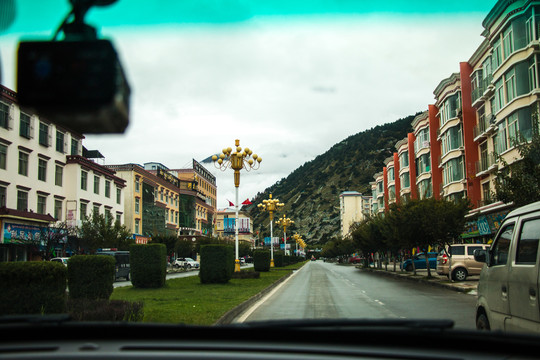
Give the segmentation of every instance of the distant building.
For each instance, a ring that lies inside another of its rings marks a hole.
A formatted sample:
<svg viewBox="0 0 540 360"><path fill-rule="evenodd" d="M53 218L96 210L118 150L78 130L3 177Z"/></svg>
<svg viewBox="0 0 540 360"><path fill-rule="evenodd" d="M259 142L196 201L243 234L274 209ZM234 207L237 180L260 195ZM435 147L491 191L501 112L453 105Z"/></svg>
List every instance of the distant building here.
<svg viewBox="0 0 540 360"><path fill-rule="evenodd" d="M366 219L370 215L371 209L371 196L365 196L356 191L345 191L340 194L340 213L341 233L341 237L345 238L350 235L351 227L354 223L360 222Z"/></svg>
<svg viewBox="0 0 540 360"><path fill-rule="evenodd" d="M235 241L236 214L234 209L222 209L217 211L216 222L216 234L218 238L224 239L233 242ZM239 242L248 243L255 246L255 238L253 228L253 221L249 216L247 212L239 211L239 223L238 234Z"/></svg>

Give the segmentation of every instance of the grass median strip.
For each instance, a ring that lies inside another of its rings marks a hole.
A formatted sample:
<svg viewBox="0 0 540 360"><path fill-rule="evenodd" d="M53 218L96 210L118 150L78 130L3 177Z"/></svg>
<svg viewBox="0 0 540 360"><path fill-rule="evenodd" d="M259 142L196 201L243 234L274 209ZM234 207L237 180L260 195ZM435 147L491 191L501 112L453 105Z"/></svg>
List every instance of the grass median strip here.
<svg viewBox="0 0 540 360"><path fill-rule="evenodd" d="M144 322L173 323L181 323L193 325L210 325L214 323L228 311L255 295L294 270L299 268L305 263L299 263L281 268L273 268L268 272L261 272L259 279L232 279L226 284L201 284L198 276L194 276L167 280L165 287L157 289L139 289L132 287L115 288L111 300L143 301L144 305Z"/></svg>

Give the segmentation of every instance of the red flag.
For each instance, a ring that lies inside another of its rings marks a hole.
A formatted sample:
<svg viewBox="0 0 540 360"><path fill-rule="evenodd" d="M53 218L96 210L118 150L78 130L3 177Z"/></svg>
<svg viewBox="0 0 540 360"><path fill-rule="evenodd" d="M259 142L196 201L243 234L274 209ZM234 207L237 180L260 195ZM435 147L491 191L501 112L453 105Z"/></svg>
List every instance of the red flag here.
<svg viewBox="0 0 540 360"><path fill-rule="evenodd" d="M249 198L245 200L242 204L243 205L251 205L252 204L249 200Z"/></svg>
<svg viewBox="0 0 540 360"><path fill-rule="evenodd" d="M234 207L235 206L231 201L227 200L229 202L229 206L233 206Z"/></svg>

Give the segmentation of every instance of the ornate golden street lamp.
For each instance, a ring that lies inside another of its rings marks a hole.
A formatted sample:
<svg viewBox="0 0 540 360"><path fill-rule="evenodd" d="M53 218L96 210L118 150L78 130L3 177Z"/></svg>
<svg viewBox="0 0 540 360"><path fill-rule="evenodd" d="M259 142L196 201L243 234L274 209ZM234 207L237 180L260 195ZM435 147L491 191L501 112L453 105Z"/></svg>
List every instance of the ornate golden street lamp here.
<svg viewBox="0 0 540 360"><path fill-rule="evenodd" d="M216 168L224 171L231 167L234 171L235 199L235 272L240 272L239 249L238 237L239 215L239 196L238 192L240 183L240 170L245 169L246 171L255 170L259 168L262 158L255 154L247 147L242 150L240 146L240 142L237 138L235 141L235 151L230 147L224 148L219 156L213 155L212 159Z"/></svg>
<svg viewBox="0 0 540 360"><path fill-rule="evenodd" d="M295 239L296 245L296 251L298 255L298 245L301 244L299 245L303 248L305 248L306 245L304 241L298 233L297 233L292 237Z"/></svg>
<svg viewBox="0 0 540 360"><path fill-rule="evenodd" d="M285 249L286 247L286 238L287 240L286 233L286 227L290 225L294 224L294 221L289 218L286 218L285 213L282 218L277 218L279 219L275 222L279 225L283 226L284 230L284 239Z"/></svg>
<svg viewBox="0 0 540 360"><path fill-rule="evenodd" d="M258 207L262 209L264 211L268 211L270 215L270 222L271 244L271 260L270 267L274 267L273 248L273 213L279 209L280 208L284 206L284 204L283 203L279 203L279 199L272 199L272 194L269 194L269 199L264 199L262 204L258 204Z"/></svg>

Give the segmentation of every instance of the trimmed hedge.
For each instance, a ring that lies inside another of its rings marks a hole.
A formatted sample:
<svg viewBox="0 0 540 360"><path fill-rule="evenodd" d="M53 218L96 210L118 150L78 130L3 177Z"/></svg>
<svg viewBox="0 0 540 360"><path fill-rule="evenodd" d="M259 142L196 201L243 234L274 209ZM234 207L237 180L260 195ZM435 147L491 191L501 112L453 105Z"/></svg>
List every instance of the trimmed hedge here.
<svg viewBox="0 0 540 360"><path fill-rule="evenodd" d="M270 266L271 254L269 250L256 250L253 254L254 266L254 270L260 272L267 272L270 270Z"/></svg>
<svg viewBox="0 0 540 360"><path fill-rule="evenodd" d="M73 299L108 299L113 291L113 283L115 279L115 258L108 255L73 255L68 262L68 279L69 297Z"/></svg>
<svg viewBox="0 0 540 360"><path fill-rule="evenodd" d="M274 251L274 266L277 267L281 267L285 266L284 261L284 253L281 251Z"/></svg>
<svg viewBox="0 0 540 360"><path fill-rule="evenodd" d="M66 292L66 267L60 263L42 261L44 262L0 262L0 315L45 314L65 312Z"/></svg>
<svg viewBox="0 0 540 360"><path fill-rule="evenodd" d="M134 244L130 246L130 257L131 281L134 287L141 288L159 288L164 286L166 281L167 259L166 246L163 244L155 243L153 244Z"/></svg>
<svg viewBox="0 0 540 360"><path fill-rule="evenodd" d="M132 302L121 300L111 300L99 299L95 300L83 299L69 299L67 303L67 310L73 320L78 321L142 321L144 316L143 307L143 302Z"/></svg>
<svg viewBox="0 0 540 360"><path fill-rule="evenodd" d="M291 265L292 263L291 258L292 257L288 255L284 255L284 266Z"/></svg>
<svg viewBox="0 0 540 360"><path fill-rule="evenodd" d="M205 284L218 283L227 283L232 277L234 270L235 262L233 246L218 244L201 245L200 254L201 259L199 275L201 283Z"/></svg>

